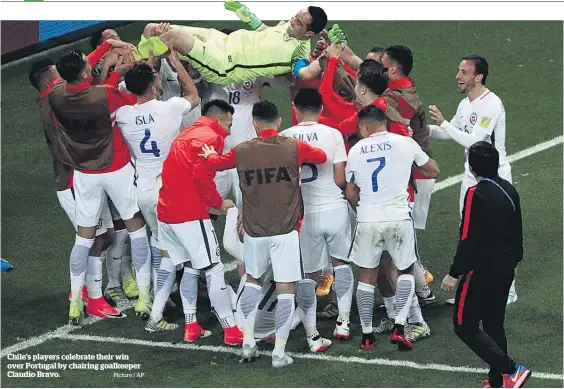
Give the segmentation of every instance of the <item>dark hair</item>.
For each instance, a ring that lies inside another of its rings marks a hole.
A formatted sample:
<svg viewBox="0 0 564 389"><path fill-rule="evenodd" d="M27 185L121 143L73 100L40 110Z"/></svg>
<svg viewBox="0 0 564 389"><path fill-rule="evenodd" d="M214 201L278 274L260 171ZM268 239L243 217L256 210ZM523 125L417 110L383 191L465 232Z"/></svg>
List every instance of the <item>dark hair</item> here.
<svg viewBox="0 0 564 389"><path fill-rule="evenodd" d="M401 45L394 45L386 48L385 52L398 66L401 70L404 76L408 77L413 67L413 55L411 49L405 46Z"/></svg>
<svg viewBox="0 0 564 389"><path fill-rule="evenodd" d="M227 28L223 28L225 29L219 30L223 33L227 35L229 35L235 31L234 29Z"/></svg>
<svg viewBox="0 0 564 389"><path fill-rule="evenodd" d="M221 113L225 114L229 113L234 114L234 107L224 100L220 99L214 99L206 103L202 109L201 116L211 116L217 113Z"/></svg>
<svg viewBox="0 0 564 389"><path fill-rule="evenodd" d="M141 95L147 91L150 88L154 81L156 71L152 67L144 63L140 63L142 64L137 64L127 72L124 78L126 86L128 91L137 95Z"/></svg>
<svg viewBox="0 0 564 389"><path fill-rule="evenodd" d="M382 124L386 125L386 117L384 112L378 107L374 105L367 105L359 111L357 115L357 119L359 124L368 122L373 123Z"/></svg>
<svg viewBox="0 0 564 389"><path fill-rule="evenodd" d="M309 88L303 88L298 90L294 98L294 104L297 109L301 111L306 111L318 113L321 111L323 103L322 102L322 97L317 89Z"/></svg>
<svg viewBox="0 0 564 389"><path fill-rule="evenodd" d="M322 8L314 6L309 6L308 11L312 18L311 24L307 25L307 30L315 33L316 34L322 31L326 26L328 21L327 16L325 12Z"/></svg>
<svg viewBox="0 0 564 389"><path fill-rule="evenodd" d="M382 95L388 86L388 82L387 69L380 63L372 59L368 59L364 60L360 66L357 76L358 82L367 87L374 93L378 95Z"/></svg>
<svg viewBox="0 0 564 389"><path fill-rule="evenodd" d="M101 29L97 31L91 36L90 42L92 49L96 49L101 43L102 37L102 35L105 30L106 29Z"/></svg>
<svg viewBox="0 0 564 389"><path fill-rule="evenodd" d="M31 67L29 71L29 80L32 85L38 90L40 90L39 85L45 72L52 66L56 65L53 60L49 58L44 58L34 62Z"/></svg>
<svg viewBox="0 0 564 389"><path fill-rule="evenodd" d="M488 71L489 69L488 64L485 58L481 56L475 54L471 54L461 58L461 60L464 60L473 61L473 62L475 66L475 70L474 74L476 75L480 74L483 75L482 81L482 85L486 86L486 80L488 75Z"/></svg>
<svg viewBox="0 0 564 389"><path fill-rule="evenodd" d="M481 177L488 178L494 178L498 176L499 158L499 154L496 148L492 144L485 141L480 141L473 144L469 149L468 160L470 168L474 171L474 173Z"/></svg>
<svg viewBox="0 0 564 389"><path fill-rule="evenodd" d="M253 119L259 121L270 123L276 121L280 117L277 106L273 103L265 100L266 101L259 101L253 105L252 114Z"/></svg>
<svg viewBox="0 0 564 389"><path fill-rule="evenodd" d="M375 47L374 47L368 52L373 53L383 53L387 50L386 49L382 47L377 46Z"/></svg>
<svg viewBox="0 0 564 389"><path fill-rule="evenodd" d="M57 70L62 78L70 83L76 82L86 63L84 59L84 54L80 51L73 50L66 53L57 61L56 66Z"/></svg>

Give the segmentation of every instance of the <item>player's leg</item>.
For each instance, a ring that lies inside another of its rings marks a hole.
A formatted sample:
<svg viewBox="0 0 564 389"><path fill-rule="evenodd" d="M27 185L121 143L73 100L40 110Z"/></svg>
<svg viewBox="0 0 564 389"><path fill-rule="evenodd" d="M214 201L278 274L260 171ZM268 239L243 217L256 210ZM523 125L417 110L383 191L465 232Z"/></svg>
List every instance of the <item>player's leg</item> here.
<svg viewBox="0 0 564 389"><path fill-rule="evenodd" d="M384 304L386 311L386 317L382 318L379 324L374 329L374 333L379 334L387 333L393 331L395 320L395 306L396 308L395 296L398 276L396 267L390 254L388 251L383 251L380 260L378 272L378 278L377 282L380 293L382 295Z"/></svg>
<svg viewBox="0 0 564 389"><path fill-rule="evenodd" d="M139 290L139 299L135 309L137 315L148 318L151 310L150 286L151 284L151 252L149 244L148 232L137 202L137 196L134 184L134 170L131 164L127 164L122 168L114 172L109 173L105 173L103 181L104 189L112 201L123 220L126 226L131 242L131 251L132 261L135 267L137 283Z"/></svg>
<svg viewBox="0 0 564 389"><path fill-rule="evenodd" d="M373 317L374 297L375 286L378 275L378 270L379 262L383 247L382 231L379 223L358 223L356 229L351 252L349 258L355 264L360 267L359 281L356 292L357 306L360 318L363 336L361 342L361 348L368 350L374 348L376 344L376 340L373 331L372 321Z"/></svg>
<svg viewBox="0 0 564 389"><path fill-rule="evenodd" d="M158 268L157 277L156 288L154 292L154 300L149 319L145 326L145 330L149 332L159 332L175 330L179 326L176 324L167 322L163 318L163 312L172 289L176 273L176 266L169 254L166 250L162 250L162 255L159 270ZM168 246L169 242L164 238L160 238L164 246Z"/></svg>
<svg viewBox="0 0 564 389"><path fill-rule="evenodd" d="M115 238L108 250L107 257L113 259L113 263L107 262L107 267L109 283L106 289L107 294L114 292L117 293L122 293L129 298L137 298L139 294L137 282L132 272L131 253L130 241L127 228L110 198L108 201L115 232Z"/></svg>
<svg viewBox="0 0 564 389"><path fill-rule="evenodd" d="M261 292L261 284L260 279L264 275L268 268L270 243L268 237L252 237L246 234L244 235L244 251L246 278L245 283L239 295L237 309L242 313L241 323L243 334L243 359L249 361L259 356L254 334L256 319L258 310L259 296Z"/></svg>
<svg viewBox="0 0 564 389"><path fill-rule="evenodd" d="M243 261L243 245L239 237L237 224L239 213L236 207L229 210L226 217L223 234L223 246L227 253L234 257L237 264L237 270L240 280L237 295L229 284L227 286L233 306L236 306L236 298L244 283L243 276L245 272ZM227 171L216 172L214 179L218 192L223 199L227 199L230 193L236 194L233 179L232 169ZM235 170L235 177L238 175ZM241 205L237 201L236 205ZM238 187L238 179L237 184Z"/></svg>
<svg viewBox="0 0 564 389"><path fill-rule="evenodd" d="M199 39L191 33L189 29L177 28L179 29L173 29L161 35L142 42L138 46L138 50L143 58L148 58L148 51L150 47L153 51L155 57L166 53L171 45L178 52L180 59L189 60L191 64L201 75L206 81L222 85L227 85L234 82L226 73L227 66L230 65L229 59L225 47L225 40L216 39L205 42Z"/></svg>
<svg viewBox="0 0 564 389"><path fill-rule="evenodd" d="M331 341L327 339L322 338L317 330L316 321L317 300L315 291L316 287L316 282L322 269L327 261L325 251L325 241L319 213L306 214L303 219L299 235L300 253L303 263L305 274L305 278L297 282L295 299L298 307L295 312L298 311L303 322L308 344L312 352L322 352L328 349L331 345Z"/></svg>
<svg viewBox="0 0 564 389"><path fill-rule="evenodd" d="M69 319L72 325L78 325L82 316L83 305L81 296L88 266L88 260L90 251L94 243L97 225L99 221L103 203L106 199L106 195L100 181L100 175L96 174L84 174L75 170L74 179L74 190L76 205L76 216L77 232L75 243L71 252L70 259L71 299L69 311Z"/></svg>
<svg viewBox="0 0 564 389"><path fill-rule="evenodd" d="M102 293L102 280L103 266L101 256L102 252L108 249L111 244L111 236L115 235L111 215L107 201L103 201L101 216L96 233L96 237L88 259L88 266L86 276L86 283L88 291L88 303L86 312L91 315L108 318L121 318L126 316L112 307L106 300Z"/></svg>
<svg viewBox="0 0 564 389"><path fill-rule="evenodd" d="M276 284L273 278L272 267L270 266L261 278L261 282L263 286L259 295L257 311L254 330L254 336L257 341L264 340L274 345L276 328L275 322L277 299Z"/></svg>
<svg viewBox="0 0 564 389"><path fill-rule="evenodd" d="M434 179L416 179L417 192L415 195L415 200L412 207L412 216L414 223L415 229L424 230L426 225L427 217L432 193L435 181ZM419 299L421 306L426 306L436 302L436 298L428 285L434 283L434 277L423 265L419 256L419 252L417 251L418 258L414 268L414 273L416 284L416 293Z"/></svg>
<svg viewBox="0 0 564 389"><path fill-rule="evenodd" d="M190 262L189 267L200 271L204 271L206 278L210 302L217 317L224 330L224 342L228 345L234 345L241 344L243 340L243 335L236 325L231 304L231 300L225 282L224 267L220 260L220 250L218 241L212 224L209 219L204 219L183 223L175 226L176 234L190 258Z"/></svg>
<svg viewBox="0 0 564 389"><path fill-rule="evenodd" d="M272 353L272 363L273 367L283 367L293 363L293 359L285 353L285 348L290 332L292 319L295 308L295 302L296 282L303 279L305 275L300 252L299 239L298 231L293 231L287 234L269 237L270 245L270 255L274 278L276 282L276 290L278 294L275 320L276 326L276 337L274 349Z"/></svg>
<svg viewBox="0 0 564 389"><path fill-rule="evenodd" d="M499 271L495 278L495 282L491 286L492 292L488 293L488 301L482 320L483 331L496 343L504 354L507 354L507 340L504 327L506 304L506 300L505 296L508 292L513 278L513 269L510 268L505 271ZM497 369L492 364L489 374L489 382L492 387L500 386L503 372Z"/></svg>
<svg viewBox="0 0 564 389"><path fill-rule="evenodd" d="M423 318L415 290L415 280L413 274L413 268L416 261L415 231L411 220L396 222L388 222L386 232L386 245L393 259L399 275L398 277L396 291L396 313L394 329L391 338L392 343L397 344L400 350L411 350L413 347L413 342L420 338L425 337L430 335L430 330ZM412 323L411 332L406 334L406 327L408 320Z"/></svg>
<svg viewBox="0 0 564 389"><path fill-rule="evenodd" d="M159 188L153 188L153 189L141 191L137 191L138 206L151 234L150 241L151 259L151 263L153 287L153 292L154 294L157 288L156 284L158 269L159 271L161 260L161 249L158 242L158 227L156 209L158 201Z"/></svg>
<svg viewBox="0 0 564 389"><path fill-rule="evenodd" d="M57 197L60 205L67 215L76 233L77 232L76 217L76 203L75 198L74 189L67 189L62 191L57 191ZM86 285L84 285L82 293L82 299L84 304L87 304L88 300ZM68 298L70 302L72 299L72 292L70 292Z"/></svg>
<svg viewBox="0 0 564 389"><path fill-rule="evenodd" d="M93 307L88 311L89 314L103 317L115 315L117 318L121 314L115 310L101 297L102 271L101 254L107 247L109 243L108 231L113 232L111 218L108 223L107 217L102 216L98 222L93 245L89 252L85 282L81 296L84 304L89 305L90 299L94 299ZM60 204L63 209L76 230L76 205L74 189L69 189L56 192ZM69 295L69 301L72 301L72 291Z"/></svg>
<svg viewBox="0 0 564 389"><path fill-rule="evenodd" d="M243 260L243 256L244 246L239 237L238 226L238 217L239 213L237 208L235 207L228 210L226 218L223 236L223 245L227 253L234 257L237 264L237 271L240 278L238 288L236 293L230 285L227 285L233 310L237 312L236 304L237 300L237 296L239 296L246 281L245 272L245 268ZM235 314L237 324L240 324L240 315Z"/></svg>
<svg viewBox="0 0 564 389"><path fill-rule="evenodd" d="M350 313L353 295L354 277L348 258L352 242L352 232L347 208L341 208L324 212L320 214L320 224L325 227L325 236L327 248L333 266L335 277L333 288L333 292L337 299L338 310L339 312L334 332L334 336L341 339L348 339L350 334L349 323L350 325Z"/></svg>
<svg viewBox="0 0 564 389"><path fill-rule="evenodd" d="M511 183L512 183L512 172L511 165L508 163L501 165L498 169L498 173L500 177ZM507 301L507 305L515 302L518 300L518 296L516 292L515 282L516 280L516 268L515 270L514 278L510 288Z"/></svg>

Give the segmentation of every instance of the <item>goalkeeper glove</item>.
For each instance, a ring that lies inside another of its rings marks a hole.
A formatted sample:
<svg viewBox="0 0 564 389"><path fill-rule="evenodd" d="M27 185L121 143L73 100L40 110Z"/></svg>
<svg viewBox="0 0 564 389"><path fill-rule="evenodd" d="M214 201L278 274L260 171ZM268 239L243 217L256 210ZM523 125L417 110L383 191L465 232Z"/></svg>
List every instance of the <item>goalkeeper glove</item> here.
<svg viewBox="0 0 564 389"><path fill-rule="evenodd" d="M342 43L343 45L347 45L348 38L344 31L340 28L338 24L334 24L331 29L328 33L328 37L332 44L333 43Z"/></svg>
<svg viewBox="0 0 564 389"><path fill-rule="evenodd" d="M229 0L230 1L225 1L224 6L227 10L234 12L238 16L240 20L248 24L254 31L258 28L263 24L261 20L249 10L247 6L244 5L237 1Z"/></svg>

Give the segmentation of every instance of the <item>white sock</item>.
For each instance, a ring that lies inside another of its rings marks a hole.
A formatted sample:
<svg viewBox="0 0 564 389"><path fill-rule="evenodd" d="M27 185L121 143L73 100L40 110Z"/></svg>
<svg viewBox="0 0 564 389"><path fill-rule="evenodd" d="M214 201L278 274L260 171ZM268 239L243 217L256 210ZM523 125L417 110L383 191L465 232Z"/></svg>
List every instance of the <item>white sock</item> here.
<svg viewBox="0 0 564 389"><path fill-rule="evenodd" d="M424 321L418 299L416 294L414 294L412 299L411 304L409 311L409 320L407 320L411 323L423 323Z"/></svg>
<svg viewBox="0 0 564 389"><path fill-rule="evenodd" d="M283 357L285 353L285 348L290 331L292 319L295 308L295 298L293 294L281 294L277 296L276 318L275 316L276 333L276 337L274 349L272 353L272 356Z"/></svg>
<svg viewBox="0 0 564 389"><path fill-rule="evenodd" d="M69 269L70 267L71 295L71 299L76 300L81 299L88 263L89 252L94 242L94 239L87 239L76 235L75 242L71 252Z"/></svg>
<svg viewBox="0 0 564 389"><path fill-rule="evenodd" d="M151 278L152 280L153 294L157 293L156 292L157 286L156 280L157 282L157 275L160 268L161 258L161 254L162 252L159 246L157 241L152 234L150 240L151 262Z"/></svg>
<svg viewBox="0 0 564 389"><path fill-rule="evenodd" d="M316 285L315 281L308 279L304 279L297 282L295 299L298 305L302 309L303 313L302 318L307 337L309 338L317 335L318 334L316 326L316 316L317 300L315 292Z"/></svg>
<svg viewBox="0 0 564 389"><path fill-rule="evenodd" d="M89 256L86 277L86 284L88 292L88 297L92 299L96 299L102 297L102 263L99 257Z"/></svg>
<svg viewBox="0 0 564 389"><path fill-rule="evenodd" d="M396 301L396 313L395 322L396 324L405 325L411 308L413 298L415 294L415 283L413 275L409 274L401 274L397 280L396 295L395 293Z"/></svg>
<svg viewBox="0 0 564 389"><path fill-rule="evenodd" d="M395 296L391 296L393 297L383 297L384 304L386 309L387 315L388 318L393 319L395 318Z"/></svg>
<svg viewBox="0 0 564 389"><path fill-rule="evenodd" d="M209 270L205 272L210 302L223 328L227 328L235 326L235 322L231 306L230 297L226 287L224 273L224 265L221 263L215 265Z"/></svg>
<svg viewBox="0 0 564 389"><path fill-rule="evenodd" d="M146 226L141 227L143 228L129 234L131 241L132 260L135 266L136 274L136 278L139 290L139 298L149 298L149 291L151 283L151 252L149 247L149 243L147 235Z"/></svg>
<svg viewBox="0 0 564 389"><path fill-rule="evenodd" d="M198 284L200 272L201 271L186 267L185 266L183 274L180 284L180 292L183 308L184 315L185 313L186 324L190 324L193 322L197 321L196 316L196 312L198 292Z"/></svg>
<svg viewBox="0 0 564 389"><path fill-rule="evenodd" d="M425 279L424 268L420 260L417 260L414 264L414 268L413 275L415 282L415 292L422 298L426 298L430 295L431 291L427 284Z"/></svg>
<svg viewBox="0 0 564 389"><path fill-rule="evenodd" d="M121 271L121 267L123 252L124 241L127 237L127 230L120 230L115 232L115 238L110 247L108 248L106 258L106 266L108 279L108 283L105 290L112 288L120 287L121 285L120 281Z"/></svg>
<svg viewBox="0 0 564 389"><path fill-rule="evenodd" d="M350 312L352 303L353 291L354 278L352 270L349 265L341 265L334 268L335 280L333 287L333 294L337 296L337 303L339 311L339 321L349 321Z"/></svg>
<svg viewBox="0 0 564 389"><path fill-rule="evenodd" d="M132 271L131 245L131 241L127 230L123 230L126 234L125 238L121 241L123 242L122 249L122 259L120 269L121 277L122 281L128 280L134 278Z"/></svg>
<svg viewBox="0 0 564 389"><path fill-rule="evenodd" d="M151 317L157 322L162 319L164 308L171 292L176 273L175 267L172 261L169 257L162 257L159 270L156 279L156 286L154 296L154 300L151 312Z"/></svg>
<svg viewBox="0 0 564 389"><path fill-rule="evenodd" d="M356 294L357 298L357 305L361 323L362 330L364 334L368 334L373 332L372 319L373 321L374 296L375 286L365 283L359 281Z"/></svg>
<svg viewBox="0 0 564 389"><path fill-rule="evenodd" d="M251 283L247 283L243 289L239 299L237 309L241 312L241 316L243 336L243 345L247 345L253 348L256 344L254 336L254 329L258 306L258 297L261 290L261 286Z"/></svg>

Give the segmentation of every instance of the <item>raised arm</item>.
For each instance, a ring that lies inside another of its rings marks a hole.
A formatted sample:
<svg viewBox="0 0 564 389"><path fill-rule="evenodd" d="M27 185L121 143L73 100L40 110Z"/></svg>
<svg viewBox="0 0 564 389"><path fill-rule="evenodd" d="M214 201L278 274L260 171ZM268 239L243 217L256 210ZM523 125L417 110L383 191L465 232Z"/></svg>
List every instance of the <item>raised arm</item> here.
<svg viewBox="0 0 564 389"><path fill-rule="evenodd" d="M192 79L182 64L178 57L176 52L172 46L170 52L168 56L171 66L176 70L177 74L177 78L184 92L184 97L191 105L192 109L199 105L200 99L197 89Z"/></svg>
<svg viewBox="0 0 564 389"><path fill-rule="evenodd" d="M224 4L225 9L234 12L241 21L245 23L253 30L257 31L261 31L269 27L262 22L255 14L250 11L248 7L237 1L229 0L231 1L225 1Z"/></svg>
<svg viewBox="0 0 564 389"><path fill-rule="evenodd" d="M458 143L466 148L468 148L478 141L486 140L492 133L497 122L503 113L503 107L493 107L480 116L477 121L472 130L472 133L467 133L459 129L444 119L443 115L435 105L430 105L430 115L437 123L442 130Z"/></svg>

